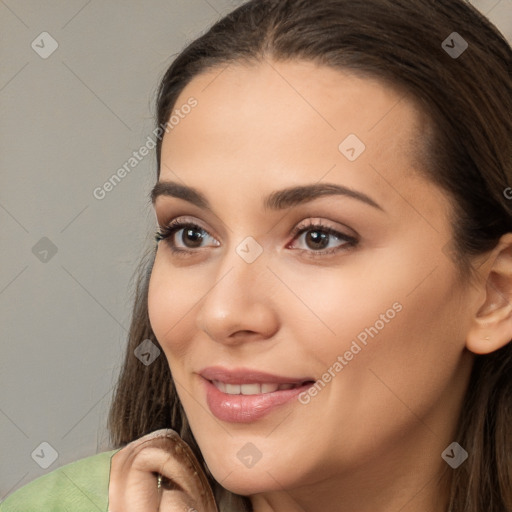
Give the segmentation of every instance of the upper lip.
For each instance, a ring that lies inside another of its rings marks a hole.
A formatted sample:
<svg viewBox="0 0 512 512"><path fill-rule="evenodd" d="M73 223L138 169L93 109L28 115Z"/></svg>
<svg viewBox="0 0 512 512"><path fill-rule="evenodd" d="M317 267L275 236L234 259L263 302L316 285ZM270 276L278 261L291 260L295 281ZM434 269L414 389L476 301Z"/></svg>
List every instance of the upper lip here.
<svg viewBox="0 0 512 512"><path fill-rule="evenodd" d="M236 368L230 369L218 366L214 366L205 368L198 373L207 380L223 382L229 384L261 384L265 383L288 384L300 384L316 380L309 376L299 378L276 375L249 368Z"/></svg>

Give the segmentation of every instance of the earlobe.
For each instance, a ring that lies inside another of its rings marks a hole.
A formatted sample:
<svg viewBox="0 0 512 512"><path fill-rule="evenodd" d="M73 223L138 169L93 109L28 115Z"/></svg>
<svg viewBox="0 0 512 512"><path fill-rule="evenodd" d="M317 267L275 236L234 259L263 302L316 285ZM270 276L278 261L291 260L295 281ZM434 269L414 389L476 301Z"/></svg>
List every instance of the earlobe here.
<svg viewBox="0 0 512 512"><path fill-rule="evenodd" d="M486 263L479 268L485 288L485 299L473 316L471 326L466 339L466 346L468 350L476 354L488 354L501 348L512 340L512 233L507 233L501 237L500 241L496 247L491 253Z"/></svg>

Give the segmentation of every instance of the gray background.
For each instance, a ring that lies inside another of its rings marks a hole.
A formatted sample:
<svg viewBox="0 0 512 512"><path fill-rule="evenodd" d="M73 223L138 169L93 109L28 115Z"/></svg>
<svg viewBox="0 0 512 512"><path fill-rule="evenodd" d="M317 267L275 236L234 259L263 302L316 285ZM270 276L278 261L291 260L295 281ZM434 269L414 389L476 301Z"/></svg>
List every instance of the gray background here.
<svg viewBox="0 0 512 512"><path fill-rule="evenodd" d="M122 362L131 313L132 275L146 247L152 243L155 220L147 198L155 178L155 157L151 152L101 201L92 196L94 188L102 186L144 143L153 130L153 100L158 81L177 51L241 1L231 0L154 0L150 2L82 0L0 0L0 318L2 351L0 361L0 499L34 479L69 462L109 449L106 422L112 391ZM512 41L512 0L475 0L471 1ZM42 53L51 49L48 37L41 43L40 33L47 32L58 42L58 49L44 60L31 46L34 40ZM56 457L47 470L41 467Z"/></svg>

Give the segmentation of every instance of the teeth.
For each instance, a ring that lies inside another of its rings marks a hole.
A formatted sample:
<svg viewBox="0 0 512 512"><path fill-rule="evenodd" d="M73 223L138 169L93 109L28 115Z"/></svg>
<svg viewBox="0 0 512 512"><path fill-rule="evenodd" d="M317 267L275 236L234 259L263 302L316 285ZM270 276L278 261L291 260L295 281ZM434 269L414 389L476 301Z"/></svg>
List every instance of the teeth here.
<svg viewBox="0 0 512 512"><path fill-rule="evenodd" d="M232 384L225 384L225 392L228 394L236 395L241 394L241 387L240 385Z"/></svg>
<svg viewBox="0 0 512 512"><path fill-rule="evenodd" d="M260 384L256 383L252 384L230 384L217 381L213 381L213 383L217 389L227 394L236 395L253 395L270 393L283 390L288 390L296 387L296 385L291 383L287 384L266 383Z"/></svg>
<svg viewBox="0 0 512 512"><path fill-rule="evenodd" d="M244 384L240 386L241 394L246 395L251 395L260 394L261 392L261 385L259 384Z"/></svg>
<svg viewBox="0 0 512 512"><path fill-rule="evenodd" d="M213 383L217 388L218 389L223 392L226 392L226 384L222 382L218 381L213 382Z"/></svg>
<svg viewBox="0 0 512 512"><path fill-rule="evenodd" d="M270 383L265 383L261 385L261 392L264 393L269 393L274 392L278 390L279 386L278 384Z"/></svg>

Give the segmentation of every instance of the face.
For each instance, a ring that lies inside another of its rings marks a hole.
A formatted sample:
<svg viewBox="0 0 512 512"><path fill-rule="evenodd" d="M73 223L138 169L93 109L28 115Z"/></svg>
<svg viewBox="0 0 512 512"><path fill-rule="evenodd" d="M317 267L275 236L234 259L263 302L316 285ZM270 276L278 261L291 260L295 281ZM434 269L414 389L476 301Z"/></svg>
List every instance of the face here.
<svg viewBox="0 0 512 512"><path fill-rule="evenodd" d="M235 493L251 495L285 489L295 493L345 477L345 481L371 475L383 478L412 467L438 468L441 453L451 441L470 366L463 344L470 316L465 312L473 297L457 279L456 267L442 249L453 236L449 220L451 202L447 194L422 177L411 145L421 118L413 104L381 83L305 62L271 63L212 70L193 79L176 102L175 110L194 97L197 103L163 138L159 183L174 182L180 187L161 187L153 204L160 227L180 221L158 246L149 289L149 314L152 328L165 354L190 424L207 463L217 481ZM185 195L181 187L192 187L204 197Z"/></svg>

